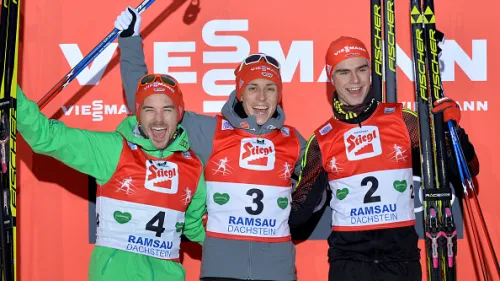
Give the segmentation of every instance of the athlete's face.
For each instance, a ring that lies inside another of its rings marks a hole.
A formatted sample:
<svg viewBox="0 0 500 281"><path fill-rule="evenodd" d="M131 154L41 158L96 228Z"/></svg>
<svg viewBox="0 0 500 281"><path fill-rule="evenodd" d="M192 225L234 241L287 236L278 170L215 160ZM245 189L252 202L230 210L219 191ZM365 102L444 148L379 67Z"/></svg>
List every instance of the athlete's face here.
<svg viewBox="0 0 500 281"><path fill-rule="evenodd" d="M357 57L355 58L346 59L337 65L332 75L333 86L335 86L339 101L346 105L350 105L352 106L361 104L364 100L370 89L370 70L369 61L364 58Z"/></svg>
<svg viewBox="0 0 500 281"><path fill-rule="evenodd" d="M249 82L244 89L242 93L242 102L245 113L249 116L255 116L258 125L264 125L272 116L276 109L278 101L278 88L276 84L268 79L259 78Z"/></svg>
<svg viewBox="0 0 500 281"><path fill-rule="evenodd" d="M178 124L178 117L177 110L172 100L166 94L153 94L145 99L142 105L140 116L140 122L143 132L152 142L155 147L159 149L163 149L166 148L169 141L175 132Z"/></svg>

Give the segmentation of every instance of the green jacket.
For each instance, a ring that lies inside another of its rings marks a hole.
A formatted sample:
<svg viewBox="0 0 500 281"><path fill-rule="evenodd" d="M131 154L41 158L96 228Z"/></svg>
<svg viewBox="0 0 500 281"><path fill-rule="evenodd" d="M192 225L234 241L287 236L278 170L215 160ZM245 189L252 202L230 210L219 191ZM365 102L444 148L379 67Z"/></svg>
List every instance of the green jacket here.
<svg viewBox="0 0 500 281"><path fill-rule="evenodd" d="M157 150L149 139L146 139L139 134L134 134L133 130L138 124L135 116L128 117L121 122L115 132L101 132L70 128L60 121L46 118L39 110L38 105L26 97L19 86L17 91L17 128L23 137L36 153L47 155L59 160L72 168L95 178L101 186L110 180L117 167L123 147L123 136L128 141L141 147L145 153L157 158L169 157L173 152L183 152L189 150L189 143L187 135L184 129L173 143L163 150ZM185 224L183 233L189 240L203 244L205 233L202 223L202 216L206 210L206 190L203 172L199 180L197 189L185 214Z"/></svg>

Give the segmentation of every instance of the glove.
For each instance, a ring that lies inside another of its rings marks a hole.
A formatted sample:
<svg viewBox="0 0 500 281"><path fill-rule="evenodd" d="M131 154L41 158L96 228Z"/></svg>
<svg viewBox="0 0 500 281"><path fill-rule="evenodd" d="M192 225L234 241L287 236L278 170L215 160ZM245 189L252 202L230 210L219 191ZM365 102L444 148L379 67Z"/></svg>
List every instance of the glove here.
<svg viewBox="0 0 500 281"><path fill-rule="evenodd" d="M132 36L136 36L139 35L140 25L142 20L137 10L129 6L118 16L114 24L115 28L120 31L120 37L124 38Z"/></svg>
<svg viewBox="0 0 500 281"><path fill-rule="evenodd" d="M445 122L452 120L459 124L461 117L461 111L457 103L453 100L447 97L444 97L434 102L434 106L432 110L434 114L442 112L444 121Z"/></svg>

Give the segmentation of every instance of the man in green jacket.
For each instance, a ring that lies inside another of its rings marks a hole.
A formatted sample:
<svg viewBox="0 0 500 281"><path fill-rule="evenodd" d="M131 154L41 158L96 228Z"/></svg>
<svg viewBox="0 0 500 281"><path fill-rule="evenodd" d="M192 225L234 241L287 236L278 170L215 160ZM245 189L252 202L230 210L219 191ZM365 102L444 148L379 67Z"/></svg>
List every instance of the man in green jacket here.
<svg viewBox="0 0 500 281"><path fill-rule="evenodd" d="M29 100L19 87L17 108L18 114L17 124L19 132L36 153L50 156L81 172L96 178L98 185L96 200L97 220L97 238L89 266L89 281L116 281L137 280L158 281L162 280L177 281L185 280L185 270L179 262L179 251L182 232L190 240L201 244L206 236L201 219L206 210L206 191L202 163L191 150L186 132L179 124L184 112L183 96L177 81L168 75L151 74L143 77L138 85L136 100L136 115L124 119L115 132L100 132L71 128L56 120L50 120L40 113L37 104Z"/></svg>

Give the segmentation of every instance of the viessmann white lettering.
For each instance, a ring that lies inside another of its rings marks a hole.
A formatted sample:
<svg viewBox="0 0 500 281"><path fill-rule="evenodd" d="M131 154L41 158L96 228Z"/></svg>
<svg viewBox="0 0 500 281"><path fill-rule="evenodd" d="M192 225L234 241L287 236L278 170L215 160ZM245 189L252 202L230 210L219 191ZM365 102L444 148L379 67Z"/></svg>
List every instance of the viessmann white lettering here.
<svg viewBox="0 0 500 281"><path fill-rule="evenodd" d="M264 52L273 56L281 62L282 68L282 78L284 82L327 82L326 72L323 65L314 65L314 56L323 55L314 52L314 40L292 40L289 46L282 46L281 41L258 41L258 50L250 50L250 43L244 34L249 30L249 19L231 20L216 19L208 22L202 27L202 45L195 41L171 42L154 42L153 50L154 60L153 70L157 73L168 73L173 75L182 83L201 83L203 89L208 95L226 97L235 87L229 82L234 80L233 67L252 51ZM442 81L455 81L455 65L461 69L471 81L487 81L487 39L473 39L466 48L471 50L469 55L455 40L448 40L442 45L443 51L441 59L445 66L442 75ZM81 85L97 85L117 48L117 44L113 43L95 59L91 67L83 70L77 79ZM413 80L413 73L410 53L403 50L397 45L398 66L409 80ZM84 57L77 44L60 44L63 53L72 68ZM185 54L202 51L202 63L214 66L204 73L197 72L192 62L192 57ZM224 101L204 101L203 112L218 112ZM230 51L217 51L216 48L229 49L235 49ZM230 32L235 34L229 35L218 35L222 32ZM208 46L212 51L204 51L204 45ZM187 69L186 71L176 71L176 67ZM284 53L283 49L288 49L288 54Z"/></svg>
<svg viewBox="0 0 500 281"><path fill-rule="evenodd" d="M72 105L67 107L63 106L61 107L65 115L70 116L68 115L73 115L92 116L92 121L99 122L104 120L104 115L110 115L129 114L129 110L125 104L120 105L114 104L108 105L110 104L104 104L102 100L94 100L91 105Z"/></svg>

